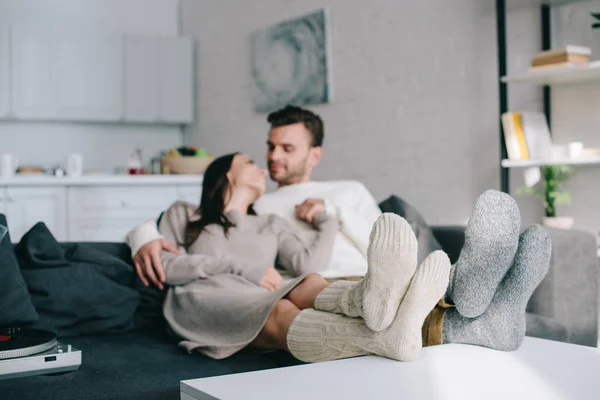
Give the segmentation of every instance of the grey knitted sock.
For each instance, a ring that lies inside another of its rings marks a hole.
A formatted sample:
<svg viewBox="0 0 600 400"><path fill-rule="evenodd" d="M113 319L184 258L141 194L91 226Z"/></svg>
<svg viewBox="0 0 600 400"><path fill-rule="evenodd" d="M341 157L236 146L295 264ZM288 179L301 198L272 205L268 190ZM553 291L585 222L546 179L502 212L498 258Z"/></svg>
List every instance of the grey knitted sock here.
<svg viewBox="0 0 600 400"><path fill-rule="evenodd" d="M546 230L538 225L533 225L524 231L520 237L514 265L506 275L486 312L478 318L470 319L460 315L456 309L451 309L446 313L443 323L443 343L459 343L477 345L505 351L513 351L519 347L525 334L525 313L527 304L534 291L544 278L548 270L551 256L551 240Z"/></svg>
<svg viewBox="0 0 600 400"><path fill-rule="evenodd" d="M513 198L504 193L493 190L488 190L477 199L474 211L467 226L465 234L465 243L456 264L456 271L448 289L447 293L461 315L471 318L479 316L486 311L501 281L510 267L513 263L518 243L520 224L520 212Z"/></svg>
<svg viewBox="0 0 600 400"><path fill-rule="evenodd" d="M417 267L417 259L418 243L410 224L400 216L390 213L385 213L377 219L372 228L368 250L368 270L365 278L358 282L338 281L325 288L317 297L315 301L315 309L341 314L351 317L362 317L369 328L374 331L381 331L387 328L393 321L398 307L408 288Z"/></svg>

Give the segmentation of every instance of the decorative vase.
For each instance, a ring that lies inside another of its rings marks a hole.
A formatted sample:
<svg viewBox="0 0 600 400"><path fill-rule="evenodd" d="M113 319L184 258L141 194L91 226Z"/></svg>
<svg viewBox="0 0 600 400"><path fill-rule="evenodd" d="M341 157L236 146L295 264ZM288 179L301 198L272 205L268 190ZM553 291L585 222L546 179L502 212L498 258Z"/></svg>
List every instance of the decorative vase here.
<svg viewBox="0 0 600 400"><path fill-rule="evenodd" d="M545 227L561 229L571 229L574 224L574 217L543 217L543 224Z"/></svg>

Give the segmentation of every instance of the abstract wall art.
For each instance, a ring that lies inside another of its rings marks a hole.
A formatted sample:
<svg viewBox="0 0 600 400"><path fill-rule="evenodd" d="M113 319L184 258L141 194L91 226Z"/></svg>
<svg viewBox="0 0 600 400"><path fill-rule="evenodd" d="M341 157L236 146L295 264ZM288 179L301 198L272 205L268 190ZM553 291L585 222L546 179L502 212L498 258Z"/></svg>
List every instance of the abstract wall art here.
<svg viewBox="0 0 600 400"><path fill-rule="evenodd" d="M269 112L289 104L300 105L330 103L332 99L330 50L328 34L328 13L326 9L321 10L253 32L251 39L252 61L252 73L254 84L253 102L256 112Z"/></svg>

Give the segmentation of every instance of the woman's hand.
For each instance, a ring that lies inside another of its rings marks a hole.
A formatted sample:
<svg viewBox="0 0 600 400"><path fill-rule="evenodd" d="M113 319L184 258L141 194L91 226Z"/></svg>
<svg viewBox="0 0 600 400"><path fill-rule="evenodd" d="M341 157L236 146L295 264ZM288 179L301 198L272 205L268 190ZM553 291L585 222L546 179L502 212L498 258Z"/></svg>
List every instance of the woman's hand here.
<svg viewBox="0 0 600 400"><path fill-rule="evenodd" d="M266 270L264 275L261 281L260 286L270 291L274 291L282 287L283 283L283 279L280 273L273 267L268 267Z"/></svg>

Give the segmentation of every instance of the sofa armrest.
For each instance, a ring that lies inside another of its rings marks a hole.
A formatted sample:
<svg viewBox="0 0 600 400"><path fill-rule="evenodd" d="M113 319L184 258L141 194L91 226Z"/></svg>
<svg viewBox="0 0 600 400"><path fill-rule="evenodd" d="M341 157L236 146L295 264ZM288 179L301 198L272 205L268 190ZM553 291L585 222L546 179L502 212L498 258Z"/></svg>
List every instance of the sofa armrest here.
<svg viewBox="0 0 600 400"><path fill-rule="evenodd" d="M598 330L598 262L596 242L592 234L576 230L564 230L547 228L552 240L552 253L550 269L547 275L534 293L528 305L528 311L558 321L567 328L567 342L592 346L597 346Z"/></svg>
<svg viewBox="0 0 600 400"><path fill-rule="evenodd" d="M448 255L452 264L456 263L461 250L464 244L465 236L465 226L435 226L431 228L436 239L442 247L442 250L446 252Z"/></svg>

